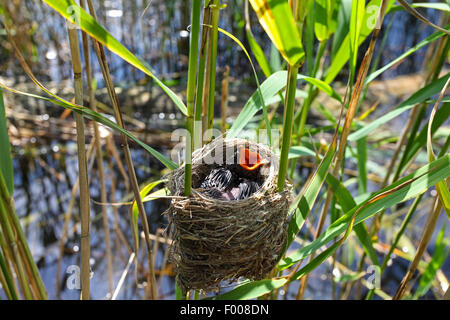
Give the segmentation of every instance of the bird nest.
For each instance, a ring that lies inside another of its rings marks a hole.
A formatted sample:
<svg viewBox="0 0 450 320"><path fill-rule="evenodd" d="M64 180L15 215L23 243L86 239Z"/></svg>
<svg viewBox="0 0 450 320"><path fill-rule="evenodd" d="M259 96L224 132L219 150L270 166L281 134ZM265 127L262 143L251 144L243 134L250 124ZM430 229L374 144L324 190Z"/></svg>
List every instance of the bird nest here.
<svg viewBox="0 0 450 320"><path fill-rule="evenodd" d="M277 177L279 160L269 147L242 139L227 139L219 138L192 153L192 188L190 197L184 197L184 165L168 175L168 188L174 197L166 213L175 228L174 239L171 251L171 258L175 265L178 284L184 292L193 289L207 291L218 288L220 283L224 281L233 282L242 277L253 280L264 279L275 266L280 257L286 240L288 213L292 187L287 181L284 192L277 192ZM236 151L243 147L257 153L268 162L265 166L263 184L251 196L241 200L225 200L212 198L199 187L201 183L213 169L221 165L233 163L236 159Z"/></svg>

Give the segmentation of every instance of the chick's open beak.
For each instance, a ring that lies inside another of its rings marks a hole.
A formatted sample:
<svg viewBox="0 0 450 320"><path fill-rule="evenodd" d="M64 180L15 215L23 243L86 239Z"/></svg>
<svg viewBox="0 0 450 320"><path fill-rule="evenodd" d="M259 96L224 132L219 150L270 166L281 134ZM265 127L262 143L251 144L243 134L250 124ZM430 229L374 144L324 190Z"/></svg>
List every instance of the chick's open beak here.
<svg viewBox="0 0 450 320"><path fill-rule="evenodd" d="M267 159L262 158L258 152L251 151L251 150L247 148L241 147L240 152L239 162L240 166L249 171L252 171L258 168L264 164L268 163Z"/></svg>

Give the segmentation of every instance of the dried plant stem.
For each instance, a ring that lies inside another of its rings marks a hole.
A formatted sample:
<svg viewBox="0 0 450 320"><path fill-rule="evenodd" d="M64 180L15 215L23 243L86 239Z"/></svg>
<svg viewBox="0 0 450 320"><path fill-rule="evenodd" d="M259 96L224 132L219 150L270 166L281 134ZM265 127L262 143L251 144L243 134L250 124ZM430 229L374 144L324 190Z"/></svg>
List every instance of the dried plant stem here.
<svg viewBox="0 0 450 320"><path fill-rule="evenodd" d="M90 216L90 200L88 182L85 138L85 131L84 120L81 114L75 113L77 137L79 181L80 197L81 232L81 299L86 300L90 299ZM82 71L80 53L78 43L77 29L68 23L68 30L74 77L75 103L79 105L83 105Z"/></svg>
<svg viewBox="0 0 450 320"><path fill-rule="evenodd" d="M225 133L226 129L226 120L228 105L228 93L229 77L229 73L230 69L227 65L225 68L224 77L222 81L222 85L221 104L221 130L223 134Z"/></svg>
<svg viewBox="0 0 450 320"><path fill-rule="evenodd" d="M133 192L138 209L144 232L147 249L147 256L149 269L147 282L150 288L150 299L157 299L156 283L153 264L152 261L152 254L151 241L149 235L149 227L143 203L139 193L139 188L132 160L127 138L124 134L121 133L123 149ZM103 75L114 112L117 123L120 127L124 128L124 125L117 97L106 60L104 49L102 44L95 40L94 41L94 47ZM95 12L91 0L88 0L89 9L92 15L96 18Z"/></svg>
<svg viewBox="0 0 450 320"><path fill-rule="evenodd" d="M114 143L113 136L109 134L106 138L106 145L107 149L112 156L115 160L124 182L126 191L128 192L129 190L129 184L130 186L129 178L125 170L125 168L121 159L120 158L118 150Z"/></svg>
<svg viewBox="0 0 450 320"><path fill-rule="evenodd" d="M119 253L121 254L120 245L120 240L125 247L126 247L128 254L132 254L132 250L119 226L119 220L118 211L116 206L112 206L112 208L114 219L114 230L116 234L116 239L118 240L117 245L119 249ZM111 158L107 157L108 164L110 172L111 186L111 200L113 203L117 203L116 194L116 180L114 176L113 169L113 164ZM110 148L113 147L115 148L114 144L111 142L109 136L107 139L107 148L108 152L111 152ZM128 260L122 259L126 262Z"/></svg>
<svg viewBox="0 0 450 320"><path fill-rule="evenodd" d="M206 142L211 141L212 137L211 129L213 128L214 113L215 95L216 71L217 55L218 33L219 11L220 9L219 4L219 0L212 0L212 4L210 4L211 12L211 23L212 27L210 35L209 48L210 49L209 54L208 60L209 66L209 85L208 104L207 125L206 129L208 130L207 133Z"/></svg>
<svg viewBox="0 0 450 320"><path fill-rule="evenodd" d="M373 32L369 45L362 62L359 70L356 83L352 92L339 144L338 152L335 161L333 171L334 176L338 177L342 162L344 158L347 140L358 104L359 100L371 62L376 42L379 35L386 10L388 2L389 1L383 0L380 5L380 10L376 26ZM330 204L333 197L333 192L328 190L326 199L320 215L319 222L316 232L315 238L317 238L321 233ZM297 300L303 298L308 278L308 275L307 275L301 279L301 282L297 296ZM315 255L311 255L308 261L312 261Z"/></svg>
<svg viewBox="0 0 450 320"><path fill-rule="evenodd" d="M6 261L2 254L1 250L0 252L0 283L2 286L5 294L8 300L18 300L17 289L16 291L15 285L13 281L13 277ZM4 248L3 244L1 247ZM0 238L1 240L1 235Z"/></svg>
<svg viewBox="0 0 450 320"><path fill-rule="evenodd" d="M32 295L27 278L25 274L25 270L22 259L19 254L18 245L14 233L13 229L9 221L7 211L2 201L0 201L0 223L2 232L5 236L5 240L6 245L14 263L15 268L19 284L23 295L25 299L29 300L33 299ZM0 177L3 182L3 177Z"/></svg>
<svg viewBox="0 0 450 320"><path fill-rule="evenodd" d="M59 243L59 257L57 262L56 275L56 295L59 299L61 288L61 266L64 249L65 244L67 239L68 226L72 216L72 213L76 198L76 195L78 191L79 183L79 177L77 176L76 180L72 188L71 193L71 199L68 206L67 210L64 214L64 223L61 237ZM87 150L86 155L87 159L91 159L92 151L93 151L94 143L91 143ZM92 161L89 160L89 168L90 170Z"/></svg>
<svg viewBox="0 0 450 320"><path fill-rule="evenodd" d="M101 139L97 122L93 121L92 124L94 132L94 140L98 171L98 175L100 186L100 191L101 201L106 204L107 198L103 160L102 152ZM109 225L108 218L107 207L103 204L101 207L104 231L105 247L106 251L107 271L109 295L111 298L113 294L113 275L112 260ZM82 31L83 52L86 66L85 70L88 87L89 104L91 109L96 112L98 111L96 105L95 97L92 84L92 75L89 48L89 40L86 33ZM81 8L85 9L84 0L80 0Z"/></svg>
<svg viewBox="0 0 450 320"><path fill-rule="evenodd" d="M380 188L382 188L388 185L392 173L398 158L404 145L406 142L405 152L408 147L408 142L416 131L422 120L422 115L426 109L424 103L413 107L410 113L407 124L402 133L400 138L397 142L394 153L391 159L383 181ZM442 60L443 52L448 41L448 37L443 37L440 41L437 50L434 51L434 55L432 59L433 62L428 72L428 74L425 80L424 85L428 84L435 79L436 79L442 67ZM381 220L385 212L383 209L373 221L370 227L370 232L371 236L375 235L378 231L381 225ZM401 157L391 182L395 182L401 174L402 170L407 169L408 164L403 164L404 161ZM359 265L359 273L362 269L365 256L365 251L362 255ZM372 297L373 294L371 290L368 295L368 299ZM447 23L450 18L446 18L445 23ZM357 281L360 289L361 282ZM413 161L413 156L409 163Z"/></svg>
<svg viewBox="0 0 450 320"><path fill-rule="evenodd" d="M211 10L211 1L204 12L208 19L208 27L203 26L203 31L205 31L205 41L204 45L203 50L206 50L206 61L205 76L203 88L202 105L202 114L201 112L202 120L202 141L204 142L207 140L205 134L208 127L208 120L210 87L211 53L211 36L212 32L211 23L211 19L212 15ZM202 39L202 46L203 44L203 37ZM199 69L201 73L202 69Z"/></svg>
<svg viewBox="0 0 450 320"><path fill-rule="evenodd" d="M406 287L408 283L411 279L418 266L419 263L427 247L432 235L436 225L438 219L443 207L441 202L438 196L436 196L430 213L428 216L426 224L423 232L421 238L420 242L413 260L410 265L408 271L404 277L397 290L394 296L393 295L393 300L398 300L402 298L405 293Z"/></svg>

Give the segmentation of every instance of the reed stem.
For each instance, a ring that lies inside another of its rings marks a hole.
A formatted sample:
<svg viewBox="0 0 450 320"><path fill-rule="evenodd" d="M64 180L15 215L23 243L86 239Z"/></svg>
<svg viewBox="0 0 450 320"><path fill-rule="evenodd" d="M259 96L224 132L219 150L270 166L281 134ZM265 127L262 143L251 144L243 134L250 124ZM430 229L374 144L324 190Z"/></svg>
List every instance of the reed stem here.
<svg viewBox="0 0 450 320"><path fill-rule="evenodd" d="M98 175L100 186L100 195L102 204L107 202L107 192L105 183L105 179L101 141L98 124L98 123L92 120L92 124L94 132L94 142L95 146L98 171ZM101 208L104 231L105 246L106 250L107 272L108 281L109 297L112 297L113 293L113 275L112 260L109 225L108 218L107 207L103 204ZM93 87L92 82L92 76L89 46L89 41L86 33L82 32L83 51L85 63L85 72L87 81L88 89L89 105L92 110L96 112L98 111L97 109ZM85 8L85 0L80 0L80 4L83 9Z"/></svg>
<svg viewBox="0 0 450 320"><path fill-rule="evenodd" d="M141 197L136 175L127 138L124 134L121 134L123 150L129 173L132 189L139 213L143 228L147 250L147 257L149 270L147 280L147 282L150 288L150 295L151 299L157 299L156 285L156 281L152 259L152 250L149 232L149 227L145 210ZM113 108L116 121L121 128L124 128L124 125L117 96L114 87L109 70L103 45L95 40L94 43L94 47L102 72ZM91 0L87 1L90 12L95 19L96 17L95 11ZM136 254L137 252L137 241L136 244Z"/></svg>
<svg viewBox="0 0 450 320"><path fill-rule="evenodd" d="M389 1L383 0L380 5L380 10L375 29L373 32L369 45L359 69L355 85L351 94L351 97L340 139L339 146L333 169L333 176L338 177L344 163L344 159L347 142L348 137L359 100L372 59L376 42L379 35L386 10L388 2ZM317 239L321 233L326 217L330 205L334 194L331 190L328 190L326 199L320 215L318 226L316 230L315 239ZM308 279L308 274L301 281L300 287L297 295L297 299L302 299L305 291ZM309 259L310 263L314 257L313 253Z"/></svg>
<svg viewBox="0 0 450 320"><path fill-rule="evenodd" d="M197 84L194 121L194 137L193 135L194 143L194 150L201 147L203 142L203 131L205 127L206 121L203 121L202 116L202 107L203 103L204 91L205 84L209 81L209 76L205 83L205 75L207 74L206 65L206 53L208 46L208 41L210 30L209 26L210 20L210 9L209 5L203 9L203 22L200 46L199 60L198 65L198 69Z"/></svg>
<svg viewBox="0 0 450 320"><path fill-rule="evenodd" d="M283 130L282 137L282 142L280 158L280 164L278 174L277 187L279 192L284 190L286 175L288 167L288 156L290 147L293 123L294 117L295 95L297 80L297 76L299 67L290 65L288 67L288 78L285 97L286 96L284 112Z"/></svg>
<svg viewBox="0 0 450 320"><path fill-rule="evenodd" d="M0 252L0 283L3 287L6 297L10 300L18 300L18 297L14 287L13 278L1 251Z"/></svg>
<svg viewBox="0 0 450 320"><path fill-rule="evenodd" d="M19 253L17 241L16 241L13 230L12 225L9 224L9 220L7 214L7 210L4 204L0 200L0 217L2 230L5 235L6 241L13 258L16 265L17 275L22 292L23 295L26 300L32 300L33 298L30 288L28 279L25 273L25 268L22 260Z"/></svg>
<svg viewBox="0 0 450 320"><path fill-rule="evenodd" d="M406 286L411 279L421 260L430 240L436 225L438 219L443 207L438 195L436 195L431 212L428 216L421 238L420 242L413 260L411 263L407 272L399 286L394 296L393 295L393 300L398 300L402 298L406 290Z"/></svg>
<svg viewBox="0 0 450 320"><path fill-rule="evenodd" d="M212 29L210 35L210 50L209 83L208 107L207 126L208 134L206 140L208 143L212 138L212 134L211 129L213 128L214 112L215 94L216 72L217 55L218 33L219 11L220 9L219 4L219 0L213 0L212 6L210 4L211 12L211 21Z"/></svg>
<svg viewBox="0 0 450 320"><path fill-rule="evenodd" d="M71 219L74 205L76 200L76 196L78 191L79 185L79 177L77 176L76 180L72 188L71 193L71 197L67 209L64 213L64 223L61 237L59 241L59 255L57 263L56 272L56 297L60 298L61 285L60 280L61 282L61 266L64 250L64 246L66 242L69 223ZM95 144L91 143L87 151L86 156L89 161L89 166L88 170L90 170L92 161L90 161L94 145Z"/></svg>
<svg viewBox="0 0 450 320"><path fill-rule="evenodd" d="M194 131L194 114L195 100L196 78L197 70L198 50L199 30L200 26L201 0L193 0L192 11L191 34L190 41L188 75L187 86L187 109L186 128L188 134L186 138L185 161L185 195L189 197L191 193L192 155L194 145L193 141Z"/></svg>
<svg viewBox="0 0 450 320"><path fill-rule="evenodd" d="M86 300L90 300L90 216L90 201L88 181L86 153L84 120L81 114L75 113L77 137L77 147L79 178L80 200L81 230L81 299ZM82 71L80 53L78 43L77 29L68 24L68 30L74 77L75 103L79 105L83 105Z"/></svg>
<svg viewBox="0 0 450 320"><path fill-rule="evenodd" d="M229 74L230 68L226 65L222 83L221 104L221 130L222 134L225 134L226 130L226 120L228 105L228 96L229 78Z"/></svg>
<svg viewBox="0 0 450 320"><path fill-rule="evenodd" d="M0 174L0 203L3 203L5 210L6 215L8 219L3 221L5 224L11 223L11 227L14 232L14 241L22 252L24 258L24 263L31 272L31 277L29 277L29 281L33 283L38 289L38 294L37 298L45 300L48 298L43 282L30 250L28 246L27 240L23 231L18 217L14 207L12 197L8 194L8 190L6 184L4 180L3 175Z"/></svg>

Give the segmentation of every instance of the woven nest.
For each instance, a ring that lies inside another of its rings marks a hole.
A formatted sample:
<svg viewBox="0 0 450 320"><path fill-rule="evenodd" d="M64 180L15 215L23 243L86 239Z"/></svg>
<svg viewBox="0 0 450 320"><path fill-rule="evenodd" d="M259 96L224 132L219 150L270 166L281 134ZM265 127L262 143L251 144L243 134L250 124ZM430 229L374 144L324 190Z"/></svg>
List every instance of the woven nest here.
<svg viewBox="0 0 450 320"><path fill-rule="evenodd" d="M225 139L219 138L200 149L194 151L192 159L192 189L190 198L184 197L184 166L172 172L168 177L168 187L174 197L166 213L175 228L174 239L171 251L171 258L175 265L178 284L184 292L191 289L207 291L218 288L221 282L227 280L231 283L241 277L256 280L264 279L276 264L282 251L287 232L288 207L291 200L291 185L286 183L285 191L277 193L277 177L279 158L266 146L241 139ZM226 162L228 164L233 162L233 153L241 147L245 147L257 152L268 161L264 175L265 179L260 189L246 199L229 201L214 199L205 194L199 186L212 169Z"/></svg>

